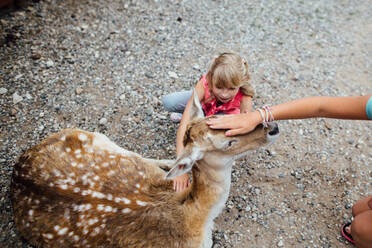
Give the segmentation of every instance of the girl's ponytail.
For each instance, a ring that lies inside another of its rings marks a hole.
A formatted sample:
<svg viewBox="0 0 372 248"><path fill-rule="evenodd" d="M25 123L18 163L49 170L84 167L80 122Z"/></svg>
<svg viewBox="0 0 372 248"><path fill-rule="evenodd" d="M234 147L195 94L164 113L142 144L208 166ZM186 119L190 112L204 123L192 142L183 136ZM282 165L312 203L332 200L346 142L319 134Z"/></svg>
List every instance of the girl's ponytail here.
<svg viewBox="0 0 372 248"><path fill-rule="evenodd" d="M253 98L255 94L254 88L252 86L249 82L250 77L249 72L248 64L245 59L242 59L243 71L242 80L242 84L240 88L243 94L247 96L249 96Z"/></svg>

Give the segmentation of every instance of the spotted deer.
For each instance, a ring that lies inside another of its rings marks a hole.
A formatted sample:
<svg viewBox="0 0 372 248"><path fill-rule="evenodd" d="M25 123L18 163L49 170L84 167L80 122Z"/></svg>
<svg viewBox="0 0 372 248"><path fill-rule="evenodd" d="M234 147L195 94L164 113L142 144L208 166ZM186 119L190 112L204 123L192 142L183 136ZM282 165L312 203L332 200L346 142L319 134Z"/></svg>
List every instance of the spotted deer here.
<svg viewBox="0 0 372 248"><path fill-rule="evenodd" d="M266 128L259 126L253 131L245 135L226 137L223 130L213 130L208 128L199 101L194 97L190 120L184 139L185 151L174 161L146 159L135 153L122 149L102 134L73 129L67 129L49 137L23 154L14 168L11 195L16 225L22 236L37 247L127 247L131 248L148 247L196 248L212 247L212 234L213 220L221 212L228 197L231 180L231 169L235 160L245 155L249 151L265 145L275 140L279 132L276 123ZM178 193L174 192L171 178L192 170L192 184L185 191ZM170 170L166 173L162 168Z"/></svg>

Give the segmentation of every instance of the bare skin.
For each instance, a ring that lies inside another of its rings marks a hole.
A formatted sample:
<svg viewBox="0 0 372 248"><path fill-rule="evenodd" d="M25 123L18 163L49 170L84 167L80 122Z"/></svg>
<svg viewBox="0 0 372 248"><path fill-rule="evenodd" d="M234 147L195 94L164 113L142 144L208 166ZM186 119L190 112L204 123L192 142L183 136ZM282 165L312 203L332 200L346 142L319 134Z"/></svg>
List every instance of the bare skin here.
<svg viewBox="0 0 372 248"><path fill-rule="evenodd" d="M190 107L192 103L193 94L186 106L177 132L176 141L176 155L181 154L184 148L183 143L183 136L184 136L187 124L189 121L190 111ZM227 102L234 98L238 92L239 88L220 88L212 87L212 91L213 95L222 102ZM173 179L173 186L174 190L178 192L182 191L187 188L190 184L190 179L188 174L184 174L179 176L178 176ZM241 102L240 109L240 113L249 113L252 109L252 97L248 96L244 96ZM197 84L195 88L200 102L202 101L204 94L203 80L200 80Z"/></svg>
<svg viewBox="0 0 372 248"><path fill-rule="evenodd" d="M347 97L311 97L299 99L276 105L271 107L273 116L277 120L300 119L321 117L343 119L367 120L368 118L365 110L365 106L368 100L371 95L365 95L367 96ZM228 136L232 136L249 132L255 128L258 124L262 122L262 117L258 111L248 113L224 116L219 116L208 121L208 125L213 129L228 129L225 134Z"/></svg>
<svg viewBox="0 0 372 248"><path fill-rule="evenodd" d="M311 97L295 100L270 107L275 120L300 119L321 117L343 119L364 120L368 120L366 109L366 105L369 99L372 95L348 97ZM352 213L354 219L351 225L347 230L352 236L355 242L356 248L372 248L372 196L369 196L355 203L352 209ZM232 136L247 133L254 129L257 125L264 121L258 110L253 112L243 114L224 116L219 116L208 121L207 124L213 129L227 129L226 136Z"/></svg>

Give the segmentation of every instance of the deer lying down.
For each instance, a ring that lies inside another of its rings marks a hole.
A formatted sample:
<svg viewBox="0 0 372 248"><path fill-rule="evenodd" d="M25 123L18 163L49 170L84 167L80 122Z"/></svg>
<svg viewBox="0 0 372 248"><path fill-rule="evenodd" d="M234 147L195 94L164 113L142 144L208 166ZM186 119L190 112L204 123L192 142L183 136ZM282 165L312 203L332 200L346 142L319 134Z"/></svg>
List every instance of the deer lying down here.
<svg viewBox="0 0 372 248"><path fill-rule="evenodd" d="M249 134L233 137L226 137L223 130L212 130L208 128L198 100L194 98L191 114L192 119L184 138L185 150L174 163L174 167L166 174L160 167L170 167L168 161L159 161L143 158L138 154L122 149L101 134L72 129L67 129L49 137L26 152L15 166L13 175L11 196L13 204L16 225L22 236L37 247L128 247L132 248L147 247L182 247L187 248L212 246L212 233L213 220L221 211L228 197L231 171L234 160L243 156L247 151L261 147L271 142L277 137L279 132L276 124L271 124L269 128L258 127ZM175 193L170 179L192 169L193 181L188 189L180 193Z"/></svg>

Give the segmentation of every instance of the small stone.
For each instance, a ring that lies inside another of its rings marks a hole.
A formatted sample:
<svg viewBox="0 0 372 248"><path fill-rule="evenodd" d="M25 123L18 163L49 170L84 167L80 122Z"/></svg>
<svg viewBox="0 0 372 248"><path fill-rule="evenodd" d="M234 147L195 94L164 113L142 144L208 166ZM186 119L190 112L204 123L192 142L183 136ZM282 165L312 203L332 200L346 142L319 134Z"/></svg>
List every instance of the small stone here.
<svg viewBox="0 0 372 248"><path fill-rule="evenodd" d="M100 119L99 122L100 125L106 125L108 121L107 120L107 119L103 117L103 118Z"/></svg>
<svg viewBox="0 0 372 248"><path fill-rule="evenodd" d="M327 129L330 130L332 129L331 123L330 125L328 122L324 122L326 123L324 124Z"/></svg>
<svg viewBox="0 0 372 248"><path fill-rule="evenodd" d="M76 94L79 95L83 92L83 89L79 87L75 89Z"/></svg>
<svg viewBox="0 0 372 248"><path fill-rule="evenodd" d="M47 67L53 67L54 66L54 62L52 60L48 60L46 63Z"/></svg>
<svg viewBox="0 0 372 248"><path fill-rule="evenodd" d="M36 60L40 59L41 57L42 56L38 53L33 53L30 57L31 59Z"/></svg>
<svg viewBox="0 0 372 248"><path fill-rule="evenodd" d="M171 78L176 79L178 79L178 76L175 72L169 71L168 74Z"/></svg>
<svg viewBox="0 0 372 248"><path fill-rule="evenodd" d="M7 93L8 90L5 88L0 88L0 94L4 94Z"/></svg>
<svg viewBox="0 0 372 248"><path fill-rule="evenodd" d="M25 96L28 100L31 100L32 98L32 96L27 92Z"/></svg>
<svg viewBox="0 0 372 248"><path fill-rule="evenodd" d="M151 79L155 77L151 74L147 72L145 74L146 77Z"/></svg>
<svg viewBox="0 0 372 248"><path fill-rule="evenodd" d="M23 97L18 95L17 92L15 92L12 97L13 97L13 103L16 104L22 101L23 99Z"/></svg>
<svg viewBox="0 0 372 248"><path fill-rule="evenodd" d="M125 94L121 94L123 95L120 95L119 99L122 101L125 101L126 97Z"/></svg>
<svg viewBox="0 0 372 248"><path fill-rule="evenodd" d="M283 247L284 245L283 241L281 239L277 244L278 247Z"/></svg>
<svg viewBox="0 0 372 248"><path fill-rule="evenodd" d="M12 116L16 116L17 112L17 110L13 108L12 108L9 113L11 117Z"/></svg>
<svg viewBox="0 0 372 248"><path fill-rule="evenodd" d="M194 70L198 70L199 72L200 68L198 64L194 64L193 67Z"/></svg>

